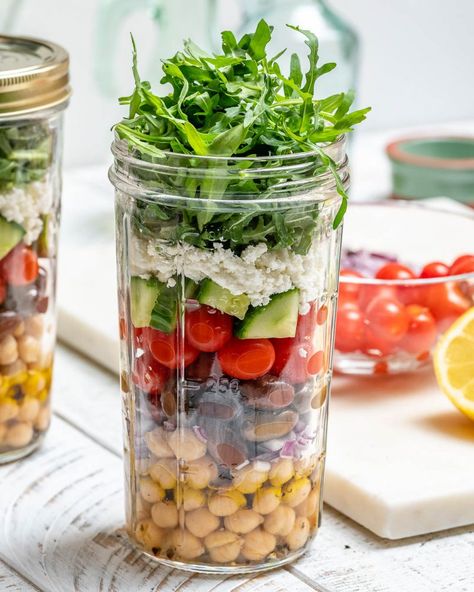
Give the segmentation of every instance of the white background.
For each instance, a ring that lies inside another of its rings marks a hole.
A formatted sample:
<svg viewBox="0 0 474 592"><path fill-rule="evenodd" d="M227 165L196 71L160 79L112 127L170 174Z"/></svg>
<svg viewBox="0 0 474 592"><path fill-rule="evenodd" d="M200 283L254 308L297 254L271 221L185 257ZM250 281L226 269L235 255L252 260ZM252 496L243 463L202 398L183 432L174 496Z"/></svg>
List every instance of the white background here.
<svg viewBox="0 0 474 592"><path fill-rule="evenodd" d="M474 19L474 0L332 0L332 4L359 32L363 46L359 103L374 106L366 130L474 118L474 37L472 30ZM133 30L141 47L153 54L159 50L159 42L145 6L153 0L120 0L133 14L122 17L116 0L0 0L0 25L5 32L5 14L10 2L17 4L18 12L12 32L45 37L63 44L70 51L74 94L67 117L66 164L92 164L107 160L111 124L122 114L112 97L105 96L99 86L110 88L112 76L117 79L116 89L121 95L130 92L130 57L128 32ZM163 0L174 7L176 25L173 30L175 42L197 30L205 14L202 6L203 0ZM220 0L226 25L236 24L242 0ZM99 24L99 14L108 8L105 24ZM111 47L114 39L118 39L117 48ZM105 38L107 29L111 32L110 39Z"/></svg>

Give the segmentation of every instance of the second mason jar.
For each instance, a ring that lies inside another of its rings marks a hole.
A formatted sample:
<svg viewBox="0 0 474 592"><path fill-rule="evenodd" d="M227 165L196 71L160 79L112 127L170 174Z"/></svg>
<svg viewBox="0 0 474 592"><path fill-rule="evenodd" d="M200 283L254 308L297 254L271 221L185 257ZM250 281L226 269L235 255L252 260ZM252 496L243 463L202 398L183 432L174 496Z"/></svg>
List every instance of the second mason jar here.
<svg viewBox="0 0 474 592"><path fill-rule="evenodd" d="M321 173L318 153L262 158L214 158L169 154L153 163L134 158L118 138L113 145L115 162L109 174L116 189L116 210L123 406L126 450L127 524L131 539L146 553L164 563L194 571L239 573L269 569L291 561L305 552L320 524L329 386L331 377L335 306L338 278L341 230L333 224L341 204L332 172ZM343 185L349 186L343 139L325 149L337 165Z"/></svg>
<svg viewBox="0 0 474 592"><path fill-rule="evenodd" d="M61 182L62 114L69 99L68 55L63 49L52 43L35 39L0 36L0 463L15 460L31 452L40 444L50 422L50 393L56 324L54 305Z"/></svg>

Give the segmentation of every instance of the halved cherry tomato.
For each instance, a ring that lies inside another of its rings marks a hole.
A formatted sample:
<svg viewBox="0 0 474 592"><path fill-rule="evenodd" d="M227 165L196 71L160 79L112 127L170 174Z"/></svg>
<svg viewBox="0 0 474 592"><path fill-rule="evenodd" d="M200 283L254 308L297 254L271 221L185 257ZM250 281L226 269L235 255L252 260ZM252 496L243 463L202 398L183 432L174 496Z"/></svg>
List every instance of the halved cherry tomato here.
<svg viewBox="0 0 474 592"><path fill-rule="evenodd" d="M186 312L186 319L185 323L186 329L186 338L191 345L200 351L207 352L214 352L220 349L232 336L232 318L228 315L207 306L201 306L200 308Z"/></svg>
<svg viewBox="0 0 474 592"><path fill-rule="evenodd" d="M145 348L146 328L137 328L133 326L132 325L132 329L133 341L135 349L139 348L143 349Z"/></svg>
<svg viewBox="0 0 474 592"><path fill-rule="evenodd" d="M304 383L309 377L308 363L311 358L312 347L309 341L300 342L290 337L285 339L274 339L273 343L275 350L275 361L271 370L272 374L279 377L292 384L297 384Z"/></svg>
<svg viewBox="0 0 474 592"><path fill-rule="evenodd" d="M461 290L456 282L445 282L424 287L421 296L419 303L430 309L431 312L438 323L440 329L444 330L450 326L458 317L470 308L471 303Z"/></svg>
<svg viewBox="0 0 474 592"><path fill-rule="evenodd" d="M360 284L351 282L349 278L363 278L364 276L358 272L348 269L344 268L340 270L340 278L347 278L348 281L340 281L339 286L339 302L344 301L356 301L358 297L361 286Z"/></svg>
<svg viewBox="0 0 474 592"><path fill-rule="evenodd" d="M1 266L2 275L7 284L14 286L23 286L34 282L38 276L39 270L38 258L35 252L24 244L17 245L2 261Z"/></svg>
<svg viewBox="0 0 474 592"><path fill-rule="evenodd" d="M420 278L427 278L444 277L450 274L450 268L445 264L438 261L434 261L424 266L420 274Z"/></svg>
<svg viewBox="0 0 474 592"><path fill-rule="evenodd" d="M0 276L0 305L3 304L6 298L7 290L6 291L6 286L4 281Z"/></svg>
<svg viewBox="0 0 474 592"><path fill-rule="evenodd" d="M295 338L293 339L296 341L301 341L310 340L313 336L316 325L318 321L318 313L317 308L314 302L310 306L310 310L304 315L299 315L298 320Z"/></svg>
<svg viewBox="0 0 474 592"><path fill-rule="evenodd" d="M450 275L457 275L474 272L474 255L464 255L457 258L450 268Z"/></svg>
<svg viewBox="0 0 474 592"><path fill-rule="evenodd" d="M180 345L176 331L170 334L167 334L151 328L146 328L146 342L153 357L161 364L171 369L175 369L183 363L185 367L189 365L195 361L199 355L199 351L185 340L182 353L179 351Z"/></svg>
<svg viewBox="0 0 474 592"><path fill-rule="evenodd" d="M249 380L260 377L269 372L273 365L275 360L275 349L270 340L266 339L256 339L240 340L233 337L217 354L220 365L225 374L243 380Z"/></svg>
<svg viewBox="0 0 474 592"><path fill-rule="evenodd" d="M416 355L429 351L436 341L437 333L436 321L428 308L415 304L406 307L406 312L409 318L409 322L408 331L400 343L400 347L409 353Z"/></svg>
<svg viewBox="0 0 474 592"><path fill-rule="evenodd" d="M335 346L337 350L347 353L359 350L362 346L364 333L364 316L358 305L350 303L338 308L336 324L336 331Z"/></svg>
<svg viewBox="0 0 474 592"><path fill-rule="evenodd" d="M160 394L165 384L169 377L170 373L169 369L159 364L149 356L144 355L135 360L135 366L132 378L135 385L145 392L151 395L156 395Z"/></svg>
<svg viewBox="0 0 474 592"><path fill-rule="evenodd" d="M415 273L409 268L401 264L392 262L386 264L379 269L375 277L378 279L393 280L405 280L412 279L416 277Z"/></svg>
<svg viewBox="0 0 474 592"><path fill-rule="evenodd" d="M401 340L408 330L409 318L403 305L398 300L384 297L379 297L372 301L367 308L366 313L366 319L369 331L377 337L385 341L395 343Z"/></svg>

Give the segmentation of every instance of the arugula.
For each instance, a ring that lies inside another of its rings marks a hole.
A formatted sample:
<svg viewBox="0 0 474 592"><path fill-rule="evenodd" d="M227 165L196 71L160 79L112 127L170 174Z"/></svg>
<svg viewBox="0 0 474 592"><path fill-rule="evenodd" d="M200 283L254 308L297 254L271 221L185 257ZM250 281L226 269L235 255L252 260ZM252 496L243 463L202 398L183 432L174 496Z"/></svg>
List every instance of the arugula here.
<svg viewBox="0 0 474 592"><path fill-rule="evenodd" d="M336 64L319 64L318 39L312 32L289 26L302 34L309 49L308 68L304 75L298 55L291 55L291 68L288 78L282 73L278 61L283 52L271 58L266 53L273 29L262 19L254 33L245 35L238 41L230 30L222 33L222 55L210 55L190 41L185 41L183 50L164 62L162 83L171 85L171 92L164 96L154 95L149 82L141 80L138 72L136 47L133 40L133 72L135 88L131 96L120 98L120 103L129 106L129 116L114 126L118 137L128 143L129 151L139 159L154 163L166 160L166 165L182 166L182 155L215 156L228 157L211 167L202 178L190 171L171 177L161 173L144 172L138 166L135 172L150 187L169 193L199 199L199 205L193 206L191 198L183 210L179 228L173 228L172 220L176 213L171 206L138 203L135 224L147 236L161 236L174 240L182 240L203 248L210 248L217 239L236 251L265 239L270 249L288 247L299 253L307 252L319 212L315 205L269 211L250 202L245 212L222 212L212 200L238 198L266 198L300 193L308 189L308 181L316 174L329 173L335 176L337 190L342 198L341 208L334 221L335 228L340 224L347 206L347 196L335 163L325 151L325 146L347 133L364 120L370 108L350 112L354 97L352 92L342 93L320 100L314 98L318 79L333 70ZM286 165L279 156L302 154L293 164L301 164L300 170L290 174L272 172ZM252 175L252 168L268 169L269 174ZM251 158L264 156L272 159L252 163ZM304 153L316 154L310 166ZM193 166L203 168L202 160ZM232 157L245 157L247 161Z"/></svg>
<svg viewBox="0 0 474 592"><path fill-rule="evenodd" d="M40 123L34 123L21 126L0 126L0 191L8 190L15 186L23 185L35 181L43 179L50 164L51 154L51 136L46 126Z"/></svg>

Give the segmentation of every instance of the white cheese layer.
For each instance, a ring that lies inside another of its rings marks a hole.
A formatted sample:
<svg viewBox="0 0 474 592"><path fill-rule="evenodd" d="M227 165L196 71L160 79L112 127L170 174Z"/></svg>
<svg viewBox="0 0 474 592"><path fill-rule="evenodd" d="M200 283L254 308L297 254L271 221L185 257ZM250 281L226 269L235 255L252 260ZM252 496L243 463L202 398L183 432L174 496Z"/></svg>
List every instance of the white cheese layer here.
<svg viewBox="0 0 474 592"><path fill-rule="evenodd" d="M42 231L43 221L41 216L50 213L53 203L53 194L51 183L47 180L43 181L36 181L21 187L15 187L4 193L0 193L0 215L4 217L7 221L12 221L22 226L26 232L23 241L28 245L37 240Z"/></svg>
<svg viewBox="0 0 474 592"><path fill-rule="evenodd" d="M253 306L267 305L272 295L284 292L296 287L300 292L300 309L302 313L307 312L309 303L317 299L325 288L328 259L328 241L314 241L307 255L298 255L286 249L268 251L266 244L262 243L247 247L239 257L229 249L225 249L220 243L215 243L213 251L202 249L186 244L171 245L165 241L155 240L145 241L136 237L131 240L130 250L131 274L147 277L151 275L156 276L161 282L171 284L174 276L181 274L190 279L199 282L206 278L231 291L234 295L247 294Z"/></svg>

